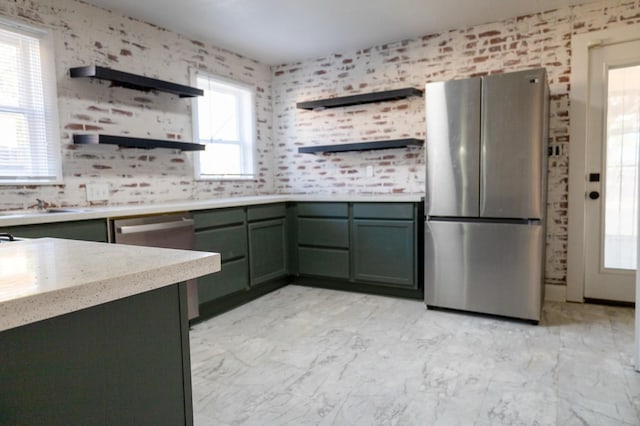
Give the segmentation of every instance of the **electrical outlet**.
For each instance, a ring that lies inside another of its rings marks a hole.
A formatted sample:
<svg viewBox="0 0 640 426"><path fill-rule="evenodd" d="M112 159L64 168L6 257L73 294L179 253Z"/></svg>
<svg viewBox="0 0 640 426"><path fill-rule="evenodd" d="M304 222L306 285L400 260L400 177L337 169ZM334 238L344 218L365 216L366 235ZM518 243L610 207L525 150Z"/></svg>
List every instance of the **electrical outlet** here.
<svg viewBox="0 0 640 426"><path fill-rule="evenodd" d="M371 165L367 165L365 171L366 177L373 177L374 172L373 171L373 166Z"/></svg>
<svg viewBox="0 0 640 426"><path fill-rule="evenodd" d="M95 201L107 201L109 198L109 184L103 183L93 183L91 184L86 184L86 197L88 202Z"/></svg>

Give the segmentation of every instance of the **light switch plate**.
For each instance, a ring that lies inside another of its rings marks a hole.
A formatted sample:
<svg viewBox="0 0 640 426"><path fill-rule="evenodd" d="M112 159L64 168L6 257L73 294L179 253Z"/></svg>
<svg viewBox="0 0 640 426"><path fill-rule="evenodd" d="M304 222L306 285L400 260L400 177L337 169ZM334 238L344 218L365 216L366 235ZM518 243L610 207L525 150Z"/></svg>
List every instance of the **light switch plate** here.
<svg viewBox="0 0 640 426"><path fill-rule="evenodd" d="M373 166L371 165L367 165L365 171L366 177L373 177L374 172L373 170Z"/></svg>
<svg viewBox="0 0 640 426"><path fill-rule="evenodd" d="M107 201L109 198L109 184L103 183L93 183L91 184L86 184L86 197L88 202L95 201Z"/></svg>

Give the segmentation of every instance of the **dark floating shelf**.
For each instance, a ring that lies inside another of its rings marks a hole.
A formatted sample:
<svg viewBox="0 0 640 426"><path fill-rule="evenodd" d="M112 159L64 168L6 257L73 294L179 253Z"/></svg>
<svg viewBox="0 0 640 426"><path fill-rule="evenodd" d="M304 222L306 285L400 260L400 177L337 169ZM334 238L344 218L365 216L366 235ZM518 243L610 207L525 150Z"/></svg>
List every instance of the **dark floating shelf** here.
<svg viewBox="0 0 640 426"><path fill-rule="evenodd" d="M109 81L115 86L144 91L156 90L177 95L182 98L189 97L203 96L204 92L200 89L156 79L94 65L70 68L70 78L81 78L85 77Z"/></svg>
<svg viewBox="0 0 640 426"><path fill-rule="evenodd" d="M312 154L323 153L357 151L380 150L382 149L401 148L412 146L422 146L425 141L421 139L409 138L407 139L401 139L377 141L363 142L343 144L301 147L297 148L299 153L308 153Z"/></svg>
<svg viewBox="0 0 640 426"><path fill-rule="evenodd" d="M205 145L194 143L165 140L126 137L120 136L97 134L73 134L73 144L104 144L117 145L123 147L141 148L145 149L160 148L178 149L184 151L200 151L205 149Z"/></svg>
<svg viewBox="0 0 640 426"><path fill-rule="evenodd" d="M404 99L413 96L422 96L423 91L411 87L407 88L378 92L325 99L312 101L300 102L296 104L296 108L311 110L318 109L342 107L365 104L386 101L390 101Z"/></svg>

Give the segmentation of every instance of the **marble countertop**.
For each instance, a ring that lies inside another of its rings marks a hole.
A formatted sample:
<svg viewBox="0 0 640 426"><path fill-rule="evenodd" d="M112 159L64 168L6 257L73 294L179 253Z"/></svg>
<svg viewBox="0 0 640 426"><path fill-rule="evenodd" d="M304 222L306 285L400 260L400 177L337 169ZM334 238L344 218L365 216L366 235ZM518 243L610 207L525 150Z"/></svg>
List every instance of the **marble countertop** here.
<svg viewBox="0 0 640 426"><path fill-rule="evenodd" d="M0 331L75 311L219 271L221 267L220 254L214 253L68 240L49 238L36 239L0 244Z"/></svg>
<svg viewBox="0 0 640 426"><path fill-rule="evenodd" d="M420 202L424 194L364 194L360 195L350 194L301 194L299 195L272 195L209 199L210 200L190 200L144 205L128 205L101 207L79 208L71 207L77 211L50 213L43 213L19 211L14 214L7 214L8 212L0 212L0 229L4 227L43 223L52 223L78 220L99 219L189 211L284 202Z"/></svg>

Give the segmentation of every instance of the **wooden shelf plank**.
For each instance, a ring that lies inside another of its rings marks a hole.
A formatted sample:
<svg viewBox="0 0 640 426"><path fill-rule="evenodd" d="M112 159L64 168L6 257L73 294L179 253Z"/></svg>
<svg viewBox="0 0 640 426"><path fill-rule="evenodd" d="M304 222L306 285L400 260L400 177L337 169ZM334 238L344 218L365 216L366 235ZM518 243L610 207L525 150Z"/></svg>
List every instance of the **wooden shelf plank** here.
<svg viewBox="0 0 640 426"><path fill-rule="evenodd" d="M116 70L104 67L93 65L70 68L70 78L92 78L109 81L115 86L144 91L156 90L177 95L182 98L189 97L203 96L204 92L200 89L165 81Z"/></svg>
<svg viewBox="0 0 640 426"><path fill-rule="evenodd" d="M412 138L408 138L406 139L385 140L342 144L299 147L298 150L299 153L311 153L309 154L323 153L357 151L363 151L398 148L402 148L412 146L422 146L425 140Z"/></svg>
<svg viewBox="0 0 640 426"><path fill-rule="evenodd" d="M184 142L169 140L165 140L142 138L137 138L111 135L97 134L73 134L73 144L104 144L117 145L123 147L141 148L145 149L160 148L176 149L184 151L200 151L205 149L205 145L196 143Z"/></svg>
<svg viewBox="0 0 640 426"><path fill-rule="evenodd" d="M296 104L296 108L310 110L351 106L386 101L390 101L404 99L413 96L422 96L423 92L410 86L410 88L406 88L370 93L332 98L301 102Z"/></svg>

